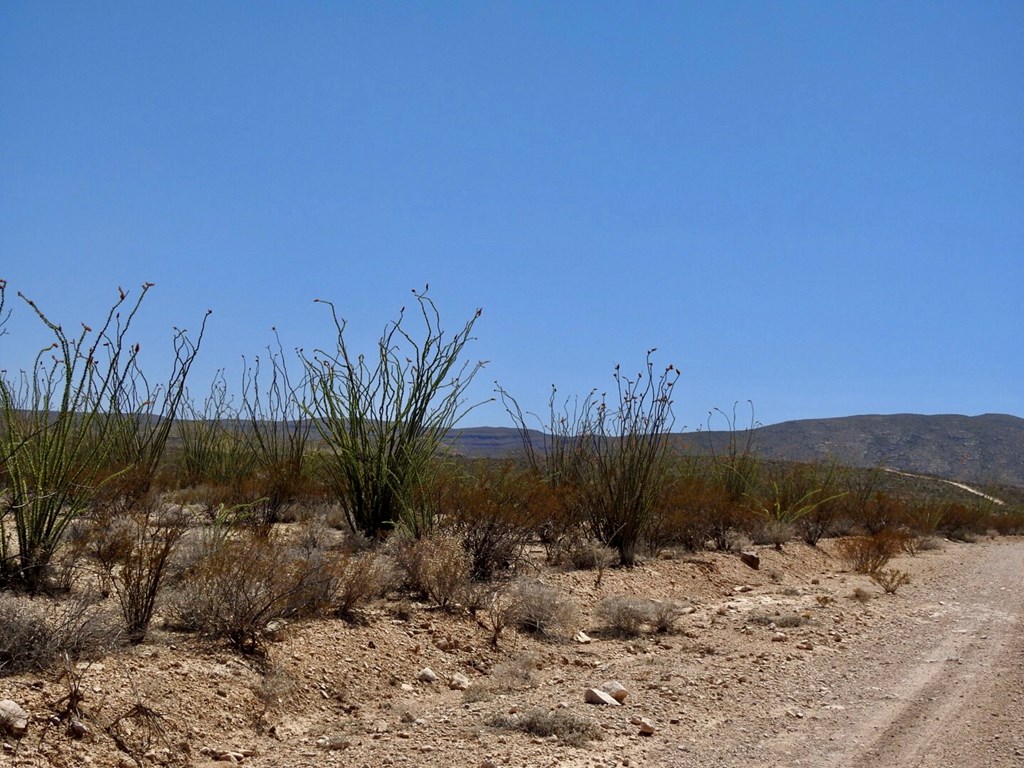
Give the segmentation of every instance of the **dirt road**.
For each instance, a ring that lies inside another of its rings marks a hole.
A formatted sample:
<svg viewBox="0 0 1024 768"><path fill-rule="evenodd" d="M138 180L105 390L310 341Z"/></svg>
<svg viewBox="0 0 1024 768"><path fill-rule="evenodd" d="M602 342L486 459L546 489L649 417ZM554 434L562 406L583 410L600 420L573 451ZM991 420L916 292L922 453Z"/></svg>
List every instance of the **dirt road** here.
<svg viewBox="0 0 1024 768"><path fill-rule="evenodd" d="M900 561L900 566L915 571L913 584L896 595L876 598L870 623L850 638L842 656L815 655L796 676L778 676L766 705L811 698L813 706L787 711L790 717L779 734L778 719L766 719L758 712L734 712L731 723L689 760L664 750L658 757L662 765L740 765L880 768L885 767L1024 766L1024 641L1021 634L1024 611L1024 541L1003 539L975 545L946 544L946 551ZM742 734L762 732L762 738L747 741Z"/></svg>

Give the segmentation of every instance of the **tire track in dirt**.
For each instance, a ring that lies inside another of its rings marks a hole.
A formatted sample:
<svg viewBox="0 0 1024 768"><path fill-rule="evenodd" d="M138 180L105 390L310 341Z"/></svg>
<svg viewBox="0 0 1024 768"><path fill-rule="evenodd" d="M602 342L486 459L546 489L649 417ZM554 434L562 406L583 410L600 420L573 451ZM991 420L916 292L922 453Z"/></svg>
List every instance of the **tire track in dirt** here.
<svg viewBox="0 0 1024 768"><path fill-rule="evenodd" d="M851 676L843 692L851 698L858 689L870 695L846 711L849 716L838 732L826 733L815 727L807 734L803 750L795 743L786 746L803 754L793 765L878 768L886 766L1024 766L1024 703L1024 642L1021 637L1024 596L1019 577L1024 573L1024 541L986 543L984 551L966 551L938 575L921 604L911 608L889 637L881 627L873 640L874 652Z"/></svg>

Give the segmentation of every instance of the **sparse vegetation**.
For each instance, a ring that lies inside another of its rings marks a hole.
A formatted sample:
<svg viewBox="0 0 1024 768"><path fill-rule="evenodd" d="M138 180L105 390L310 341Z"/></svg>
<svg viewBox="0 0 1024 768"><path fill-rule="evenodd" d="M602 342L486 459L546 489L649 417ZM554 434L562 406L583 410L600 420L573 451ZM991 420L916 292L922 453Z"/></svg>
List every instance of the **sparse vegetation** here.
<svg viewBox="0 0 1024 768"><path fill-rule="evenodd" d="M541 708L535 708L524 712L510 715L500 714L493 717L490 722L492 727L503 729L517 730L540 738L557 737L564 745L580 747L591 741L600 740L602 736L601 729L591 721L566 709L549 710Z"/></svg>
<svg viewBox="0 0 1024 768"><path fill-rule="evenodd" d="M647 632L667 633L673 631L678 620L682 615L682 608L675 602L628 596L616 595L602 599L595 607L595 615L602 620L609 631L614 634L625 637L635 637Z"/></svg>
<svg viewBox="0 0 1024 768"><path fill-rule="evenodd" d="M512 585L509 591L512 606L511 614L517 627L524 631L541 635L550 639L558 639L564 637L577 621L578 611L576 604L571 599L556 588L536 579L520 579Z"/></svg>
<svg viewBox="0 0 1024 768"><path fill-rule="evenodd" d="M870 578L883 589L886 594L895 594L899 587L909 583L909 576L906 572L895 569L880 569L870 573Z"/></svg>
<svg viewBox="0 0 1024 768"><path fill-rule="evenodd" d="M843 539L837 544L837 551L851 569L857 572L869 574L875 572L884 567L893 556L904 549L904 545L907 535L899 531L883 529L880 533L870 536L856 536Z"/></svg>

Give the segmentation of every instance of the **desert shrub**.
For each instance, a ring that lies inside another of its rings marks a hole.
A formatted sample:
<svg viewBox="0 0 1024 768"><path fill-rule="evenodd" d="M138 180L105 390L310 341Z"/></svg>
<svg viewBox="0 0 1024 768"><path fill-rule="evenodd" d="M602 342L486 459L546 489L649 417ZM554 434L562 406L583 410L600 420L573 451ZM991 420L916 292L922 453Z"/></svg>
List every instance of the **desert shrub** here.
<svg viewBox="0 0 1024 768"><path fill-rule="evenodd" d="M178 513L144 509L125 516L123 540L114 556L115 567L108 572L119 601L130 641L138 644L145 638L172 554L185 531L185 523Z"/></svg>
<svg viewBox="0 0 1024 768"><path fill-rule="evenodd" d="M595 615L604 622L610 631L626 637L633 637L642 633L645 626L653 622L653 605L654 601L646 598L617 595L607 597L598 602L595 608Z"/></svg>
<svg viewBox="0 0 1024 768"><path fill-rule="evenodd" d="M332 598L335 576L324 553L301 553L275 535L263 536L243 532L233 536L215 536L203 543L198 557L184 573L170 606L170 614L176 627L197 632L207 637L227 640L232 647L242 653L262 654L265 629L269 621L276 618L300 618L316 614L329 606Z"/></svg>
<svg viewBox="0 0 1024 768"><path fill-rule="evenodd" d="M749 623L767 626L773 625L778 628L795 628L803 626L808 623L809 619L798 613L784 613L777 611L773 613L753 613L748 616L747 620Z"/></svg>
<svg viewBox="0 0 1024 768"><path fill-rule="evenodd" d="M870 532L875 526L879 530L885 527L886 520L875 517L879 510L871 505L876 497L883 472L882 468L875 468L868 470L846 468L840 472L837 485L838 490L843 492L843 496L838 500L836 516L833 522L833 535L844 535L854 528L867 528ZM873 520L881 524L880 528L876 526Z"/></svg>
<svg viewBox="0 0 1024 768"><path fill-rule="evenodd" d="M837 552L852 570L862 573L871 573L883 568L894 555L904 549L904 543L907 537L906 533L894 530L885 530L872 536L860 536L848 537L840 541L837 545Z"/></svg>
<svg viewBox="0 0 1024 768"><path fill-rule="evenodd" d="M450 536L435 536L421 539L399 539L394 549L399 565L405 573L408 585L443 608L451 607L460 600L468 587L471 573L471 560L460 539Z"/></svg>
<svg viewBox="0 0 1024 768"><path fill-rule="evenodd" d="M544 667L542 657L535 653L527 651L516 654L495 666L493 676L497 688L503 690L510 691L520 687L535 687L538 683L536 673Z"/></svg>
<svg viewBox="0 0 1024 768"><path fill-rule="evenodd" d="M433 517L441 529L461 540L471 559L471 576L476 581L488 581L498 574L509 570L522 561L524 549L546 510L547 488L533 473L513 461L449 461L438 469L425 492L434 507Z"/></svg>
<svg viewBox="0 0 1024 768"><path fill-rule="evenodd" d="M452 337L445 337L436 306L425 293L413 292L423 324L423 338L415 341L405 323L404 309L396 320L387 325L372 355L352 355L346 339L345 324L329 301L336 334L335 351L316 350L312 357L304 358L310 391L309 415L326 448L323 465L329 486L341 501L351 527L371 538L382 538L402 522L418 537L430 530L430 523L417 516L412 493L426 479L447 433L472 406L466 407L464 394L483 363L460 362L480 310Z"/></svg>
<svg viewBox="0 0 1024 768"><path fill-rule="evenodd" d="M870 572L870 578L883 589L886 594L894 594L900 586L909 583L909 575L905 572L895 569L881 569Z"/></svg>
<svg viewBox="0 0 1024 768"><path fill-rule="evenodd" d="M516 730L541 738L556 737L564 744L577 747L584 746L587 742L602 739L602 731L595 723L566 709L549 710L540 708L535 708L522 713L509 714L497 714L491 718L490 725L496 728Z"/></svg>
<svg viewBox="0 0 1024 768"><path fill-rule="evenodd" d="M993 511L989 521L992 528L1000 535L1020 535L1024 530L1024 510L1013 508L1000 508Z"/></svg>
<svg viewBox="0 0 1024 768"><path fill-rule="evenodd" d="M347 618L353 618L355 610L386 593L396 582L398 577L393 562L381 553L364 552L355 554L339 554L335 560L332 570L332 581L331 590L333 597L331 604L338 615Z"/></svg>
<svg viewBox="0 0 1024 768"><path fill-rule="evenodd" d="M814 546L833 518L835 509L834 504L844 493L836 491L836 466L835 462L807 464L776 462L766 466L758 481L747 494L750 507L761 518L760 543L771 543L778 550L791 539L799 524L817 513L814 520L800 529L805 541Z"/></svg>
<svg viewBox="0 0 1024 768"><path fill-rule="evenodd" d="M678 619L683 615L682 607L674 601L665 601L629 596L617 595L602 599L595 608L595 615L603 621L610 632L626 637L634 637L648 631L662 633L672 632Z"/></svg>
<svg viewBox="0 0 1024 768"><path fill-rule="evenodd" d="M520 579L511 585L509 592L512 607L511 615L516 626L521 630L554 639L562 637L568 633L578 616L577 607L573 601L556 588L534 579Z"/></svg>
<svg viewBox="0 0 1024 768"><path fill-rule="evenodd" d="M554 390L550 401L551 421L541 429L543 445L536 445L537 433L530 429L517 402L504 391L500 391L507 410L516 423L522 437L527 458L533 468L571 498L570 506L583 516L594 536L617 551L622 565L633 566L638 548L655 514L668 477L669 432L672 424L672 391L680 372L671 364L659 374L654 369L650 350L644 369L632 378L623 374L619 365L615 369L615 397L611 400L595 391L558 411Z"/></svg>
<svg viewBox="0 0 1024 768"><path fill-rule="evenodd" d="M653 600L649 598L623 595L612 595L602 599L595 607L594 612L611 633L625 637L635 637L645 632L656 632L662 634L674 631L679 618L683 615L682 606L673 600Z"/></svg>
<svg viewBox="0 0 1024 768"><path fill-rule="evenodd" d="M903 525L907 528L914 538L925 538L935 535L942 520L945 510L944 505L926 500L925 502L907 502L903 509L902 520Z"/></svg>
<svg viewBox="0 0 1024 768"><path fill-rule="evenodd" d="M906 501L891 496L881 492L876 492L872 498L858 510L860 516L854 518L854 523L865 529L872 535L876 535L889 528L904 525L908 515L908 505Z"/></svg>
<svg viewBox="0 0 1024 768"><path fill-rule="evenodd" d="M0 510L0 581L36 591L46 584L49 566L68 526L101 499L101 491L116 478L142 478L154 472L183 392L188 371L198 351L199 340L193 344L183 332L175 332L173 372L166 386L141 397L146 380L138 367L139 345L126 342L126 336L151 284L145 284L134 303L123 290L96 331L82 323L80 334L70 336L32 301L23 299L52 336L53 344L38 353L31 368L10 379L6 371L0 372L0 451L8 484ZM6 283L0 282L0 308Z"/></svg>
<svg viewBox="0 0 1024 768"><path fill-rule="evenodd" d="M989 528L992 516L990 508L980 505L971 505L954 503L946 506L936 526L937 530L943 533L950 539L965 541L970 541L982 534Z"/></svg>
<svg viewBox="0 0 1024 768"><path fill-rule="evenodd" d="M92 600L79 598L58 602L0 594L0 675L7 675L42 671L65 659L74 660L97 657L109 651L120 639L115 622Z"/></svg>
<svg viewBox="0 0 1024 768"><path fill-rule="evenodd" d="M651 549L666 547L681 547L692 552L702 549L711 536L717 511L728 506L729 500L723 487L711 478L695 472L695 466L692 462L685 462L679 467L660 500L658 513L652 522L647 537Z"/></svg>
<svg viewBox="0 0 1024 768"><path fill-rule="evenodd" d="M586 537L578 537L568 544L558 564L565 565L577 570L603 570L614 564L617 556L615 550L592 538Z"/></svg>

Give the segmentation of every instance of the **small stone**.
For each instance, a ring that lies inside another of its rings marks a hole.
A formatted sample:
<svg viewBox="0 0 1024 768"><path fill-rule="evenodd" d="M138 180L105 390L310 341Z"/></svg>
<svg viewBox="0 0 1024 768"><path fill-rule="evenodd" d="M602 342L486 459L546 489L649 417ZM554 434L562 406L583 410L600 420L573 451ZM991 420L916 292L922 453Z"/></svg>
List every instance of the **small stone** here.
<svg viewBox="0 0 1024 768"><path fill-rule="evenodd" d="M584 699L586 703L597 705L621 706L620 702L604 691L597 688L590 688L585 691Z"/></svg>
<svg viewBox="0 0 1024 768"><path fill-rule="evenodd" d="M454 673L449 682L449 688L453 690L467 690L470 686L470 680L464 675L460 673Z"/></svg>
<svg viewBox="0 0 1024 768"><path fill-rule="evenodd" d="M639 729L639 734L643 736L651 736L655 734L656 730L655 726L647 718L639 718L639 722L635 723Z"/></svg>
<svg viewBox="0 0 1024 768"><path fill-rule="evenodd" d="M438 680L438 675L433 670L428 667L425 667L419 672L418 677L419 681L432 684Z"/></svg>
<svg viewBox="0 0 1024 768"><path fill-rule="evenodd" d="M329 736L325 735L316 740L316 745L321 748L328 750L337 750L346 749L351 746L350 740L342 735L338 734Z"/></svg>
<svg viewBox="0 0 1024 768"><path fill-rule="evenodd" d="M772 635L771 640L773 642L784 642L789 638L784 632L778 631Z"/></svg>
<svg viewBox="0 0 1024 768"><path fill-rule="evenodd" d="M802 650L809 651L813 650L813 645L811 641L807 640L804 640L796 645L796 648Z"/></svg>
<svg viewBox="0 0 1024 768"><path fill-rule="evenodd" d="M373 723L372 731L377 734L383 734L389 731L389 726L387 721L383 720L378 720Z"/></svg>
<svg viewBox="0 0 1024 768"><path fill-rule="evenodd" d="M760 562L759 556L753 552L740 552L740 558L743 563L754 570L758 570Z"/></svg>
<svg viewBox="0 0 1024 768"><path fill-rule="evenodd" d="M80 720L76 719L72 719L69 724L68 729L71 736L76 739L82 739L89 735L90 732L88 726Z"/></svg>
<svg viewBox="0 0 1024 768"><path fill-rule="evenodd" d="M625 701L629 694L628 690L623 685L617 681L608 681L603 683L600 687L602 691L608 694L620 704Z"/></svg>
<svg viewBox="0 0 1024 768"><path fill-rule="evenodd" d="M584 644L588 644L592 642L592 640L586 633L581 630L574 635L574 639L577 643Z"/></svg>

